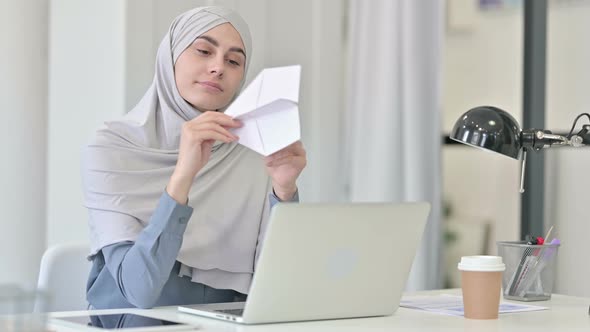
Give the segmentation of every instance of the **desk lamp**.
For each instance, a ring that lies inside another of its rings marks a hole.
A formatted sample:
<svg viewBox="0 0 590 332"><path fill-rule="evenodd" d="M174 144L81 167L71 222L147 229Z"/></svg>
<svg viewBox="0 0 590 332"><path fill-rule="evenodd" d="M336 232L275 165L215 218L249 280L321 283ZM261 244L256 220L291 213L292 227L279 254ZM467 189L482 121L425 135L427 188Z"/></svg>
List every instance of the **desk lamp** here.
<svg viewBox="0 0 590 332"><path fill-rule="evenodd" d="M581 130L576 134L572 135L578 120L583 116L587 116L590 121L590 114L582 113L575 119L572 128L567 136L557 135L548 130L540 129L521 129L517 121L507 112L498 108L490 106L480 106L471 109L462 115L456 122L450 134L451 139L474 147L499 153L514 159L522 161L520 185L520 192L524 193L524 175L527 151L533 150L538 151L544 148L563 146L581 147L590 144L590 124L582 126Z"/></svg>
<svg viewBox="0 0 590 332"><path fill-rule="evenodd" d="M583 116L587 116L590 121L590 114L584 113L577 116L568 135L564 136L552 134L550 130L538 129L530 129L522 130L516 120L507 112L498 108L490 106L480 106L471 109L462 115L456 122L449 137L456 141L478 148L499 153L514 159L522 161L521 169L520 192L524 193L524 175L527 151L531 150L538 151L544 148L563 146L581 147L590 144L590 125L583 125L581 130L577 134L572 135L578 120Z"/></svg>

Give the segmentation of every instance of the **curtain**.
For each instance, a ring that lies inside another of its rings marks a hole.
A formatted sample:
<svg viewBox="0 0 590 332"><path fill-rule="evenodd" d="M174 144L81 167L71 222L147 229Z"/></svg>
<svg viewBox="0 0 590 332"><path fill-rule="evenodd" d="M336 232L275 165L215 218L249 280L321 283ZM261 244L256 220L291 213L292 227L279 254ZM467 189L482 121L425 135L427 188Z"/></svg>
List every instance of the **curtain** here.
<svg viewBox="0 0 590 332"><path fill-rule="evenodd" d="M441 252L442 245L441 224L441 116L441 96L440 89L441 75L444 2L436 0L350 0L349 15L349 58L347 72L347 103L344 140L346 149L344 164L344 171L350 200L358 202L378 201L389 202L427 201L432 204L432 211L407 283L407 290L435 289L442 287ZM403 233L392 236L393 241Z"/></svg>

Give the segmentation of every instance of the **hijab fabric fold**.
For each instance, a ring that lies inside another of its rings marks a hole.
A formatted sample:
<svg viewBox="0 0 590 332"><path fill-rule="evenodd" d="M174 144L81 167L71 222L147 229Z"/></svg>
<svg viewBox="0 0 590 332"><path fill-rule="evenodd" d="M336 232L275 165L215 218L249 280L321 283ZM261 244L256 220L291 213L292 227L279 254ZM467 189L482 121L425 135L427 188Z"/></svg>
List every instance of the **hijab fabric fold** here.
<svg viewBox="0 0 590 332"><path fill-rule="evenodd" d="M219 7L201 7L183 13L174 20L158 49L153 83L136 106L120 120L107 122L95 135L83 152L82 163L82 175L85 205L88 209L92 256L108 245L125 241L133 241L148 224L152 215L176 165L182 124L202 114L181 97L176 87L174 75L174 65L179 56L199 36L220 24L229 23L239 32L247 55L245 70L247 70L252 51L250 34L247 25L239 15L231 10ZM268 220L268 195L272 187L261 157L254 152L237 144L216 142L209 161L195 178L189 197L189 204L195 209L183 237L183 243L177 259L181 264L180 276L190 276L192 281L203 283L215 288L233 289L246 294L250 284L261 235Z"/></svg>

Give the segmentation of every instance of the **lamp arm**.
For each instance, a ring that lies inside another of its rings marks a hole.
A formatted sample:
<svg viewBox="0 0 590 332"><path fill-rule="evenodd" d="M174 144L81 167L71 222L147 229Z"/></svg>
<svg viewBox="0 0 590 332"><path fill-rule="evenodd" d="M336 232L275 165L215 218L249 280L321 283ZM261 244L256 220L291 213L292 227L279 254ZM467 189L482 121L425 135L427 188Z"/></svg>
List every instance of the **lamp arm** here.
<svg viewBox="0 0 590 332"><path fill-rule="evenodd" d="M529 129L521 131L521 143L523 150L521 162L520 194L525 193L524 184L527 150L533 150L538 151L544 148L563 146L571 146L578 147L586 144L577 145L571 142L578 141L577 137L581 136L574 135L571 140L564 136L552 134L551 131L534 129Z"/></svg>
<svg viewBox="0 0 590 332"><path fill-rule="evenodd" d="M550 147L554 145L567 145L567 138L559 135L555 135L551 133L551 131L546 130L532 129L522 130L521 137L521 143L522 147L526 150L531 150L538 151L544 148Z"/></svg>
<svg viewBox="0 0 590 332"><path fill-rule="evenodd" d="M522 147L538 151L544 148L564 146L580 147L590 144L590 125L585 125L583 129L578 134L574 135L570 138L560 135L552 134L551 131L534 129L523 130L521 138Z"/></svg>
<svg viewBox="0 0 590 332"><path fill-rule="evenodd" d="M539 130L535 133L537 141L544 143L544 147L562 146L570 145L569 142L568 138L564 136L553 134L549 131L543 131Z"/></svg>

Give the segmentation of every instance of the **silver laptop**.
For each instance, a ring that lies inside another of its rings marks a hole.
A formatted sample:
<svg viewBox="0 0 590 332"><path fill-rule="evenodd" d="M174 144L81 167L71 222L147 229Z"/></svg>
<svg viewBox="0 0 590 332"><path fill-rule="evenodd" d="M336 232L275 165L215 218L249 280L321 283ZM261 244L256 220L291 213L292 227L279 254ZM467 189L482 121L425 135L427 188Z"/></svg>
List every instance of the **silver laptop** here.
<svg viewBox="0 0 590 332"><path fill-rule="evenodd" d="M429 203L395 203L304 204L277 204L272 211L263 246L246 302L225 303L181 306L177 309L183 312L245 324L302 321L391 315L397 310L413 260L422 236L430 209Z"/></svg>

